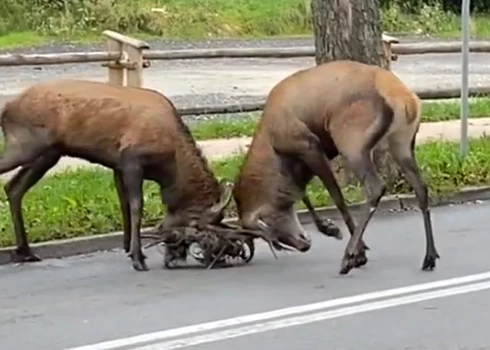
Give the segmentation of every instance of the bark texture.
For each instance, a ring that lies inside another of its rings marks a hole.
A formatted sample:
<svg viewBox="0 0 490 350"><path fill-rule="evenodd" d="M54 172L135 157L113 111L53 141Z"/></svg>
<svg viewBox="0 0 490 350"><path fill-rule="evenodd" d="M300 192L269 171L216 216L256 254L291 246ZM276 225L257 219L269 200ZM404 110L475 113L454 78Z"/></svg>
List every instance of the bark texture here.
<svg viewBox="0 0 490 350"><path fill-rule="evenodd" d="M311 6L314 29L316 56L316 65L335 60L347 59L380 66L387 69L390 59L384 55L379 16L379 0L311 0ZM387 188L391 188L399 182L400 174L391 157L386 151L386 145L381 145L374 150L374 160L380 174L386 182ZM347 184L355 184L359 182L343 163L343 159L334 162L334 166L341 180L344 179Z"/></svg>

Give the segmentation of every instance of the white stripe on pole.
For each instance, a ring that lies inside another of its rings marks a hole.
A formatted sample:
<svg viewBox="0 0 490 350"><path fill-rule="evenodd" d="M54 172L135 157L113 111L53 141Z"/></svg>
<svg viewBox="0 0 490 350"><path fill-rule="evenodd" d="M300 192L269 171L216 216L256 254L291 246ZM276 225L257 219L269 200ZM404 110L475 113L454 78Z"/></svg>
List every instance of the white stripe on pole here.
<svg viewBox="0 0 490 350"><path fill-rule="evenodd" d="M462 43L462 71L461 94L460 98L461 100L461 108L460 112L461 128L460 153L462 157L466 156L468 149L468 124L469 104L468 99L469 81L469 30L470 8L470 0L462 0L461 19Z"/></svg>

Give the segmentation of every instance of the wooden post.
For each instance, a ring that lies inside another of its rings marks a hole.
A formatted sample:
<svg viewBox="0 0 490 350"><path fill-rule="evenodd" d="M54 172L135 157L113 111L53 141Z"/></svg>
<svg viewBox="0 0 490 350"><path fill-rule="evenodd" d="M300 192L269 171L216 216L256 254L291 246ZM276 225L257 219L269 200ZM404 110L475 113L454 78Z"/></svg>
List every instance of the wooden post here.
<svg viewBox="0 0 490 350"><path fill-rule="evenodd" d="M383 49L383 54L384 58L387 62L387 66L390 71L391 63L391 61L397 61L397 55L392 53L392 44L395 43L399 43L399 41L397 38L389 36L383 33L382 35Z"/></svg>
<svg viewBox="0 0 490 350"><path fill-rule="evenodd" d="M149 49L148 43L108 30L107 30L102 33L108 38L107 43L108 51L115 51L120 52L121 56L117 62L111 62L104 64L109 70L109 83L123 86L142 87L143 85L143 68L149 67L149 64L143 60L143 49ZM126 77L126 83L124 83L124 77Z"/></svg>
<svg viewBox="0 0 490 350"><path fill-rule="evenodd" d="M126 44L126 51L128 56L128 60L133 66L127 69L127 85L133 87L143 87L143 54L142 49L135 48Z"/></svg>
<svg viewBox="0 0 490 350"><path fill-rule="evenodd" d="M118 65L118 61L109 61L111 62L104 63L103 66L107 66L108 70L108 83L111 84L123 86L124 84L124 71ZM109 37L106 42L106 48L108 52L118 52L122 57L123 49L123 44Z"/></svg>

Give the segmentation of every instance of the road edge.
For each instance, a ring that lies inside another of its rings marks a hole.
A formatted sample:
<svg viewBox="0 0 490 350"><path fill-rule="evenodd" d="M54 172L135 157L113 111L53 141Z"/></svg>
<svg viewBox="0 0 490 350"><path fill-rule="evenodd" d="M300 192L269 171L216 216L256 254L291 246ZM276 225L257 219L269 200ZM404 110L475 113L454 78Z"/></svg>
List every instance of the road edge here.
<svg viewBox="0 0 490 350"><path fill-rule="evenodd" d="M69 257L71 256L88 254L102 251L119 250L122 246L122 232L118 231L94 236L82 237L60 240L49 241L40 243L33 243L31 246L34 252L44 259ZM432 201L431 207L436 207L479 200L490 200L490 186L482 186L480 187L467 187L444 199ZM415 195L410 194L400 194L402 195L387 196L382 199L375 215L388 212L396 212L416 209L418 205ZM317 208L317 211L322 217L327 216L333 219L341 219L339 212L335 206ZM0 265L8 264L12 262L12 254L15 247L7 247L5 248L0 248ZM310 214L305 210L299 210L298 214L301 224L307 224L313 222ZM356 215L361 208L363 202L349 205L349 209ZM237 218L233 217L224 220L229 223L236 222Z"/></svg>

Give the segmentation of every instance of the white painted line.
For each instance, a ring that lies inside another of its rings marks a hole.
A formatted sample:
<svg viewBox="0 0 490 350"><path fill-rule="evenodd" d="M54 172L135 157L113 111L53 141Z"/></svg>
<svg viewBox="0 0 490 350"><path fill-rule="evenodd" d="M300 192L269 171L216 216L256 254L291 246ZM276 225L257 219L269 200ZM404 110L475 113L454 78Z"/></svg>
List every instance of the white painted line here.
<svg viewBox="0 0 490 350"><path fill-rule="evenodd" d="M335 307L389 297L447 287L490 279L490 272L476 274L443 280L380 291L335 299L309 304L286 308L260 313L252 314L210 322L150 333L83 346L70 348L64 350L108 350L137 345L143 343L160 341L175 337L183 336L198 332L211 331L222 328L236 326L241 326L247 323L265 321L275 318L283 317Z"/></svg>
<svg viewBox="0 0 490 350"><path fill-rule="evenodd" d="M423 301L490 289L490 281L480 283L436 290L436 291L413 294L408 296L387 299L333 310L314 313L302 316L298 316L262 323L215 332L197 336L168 341L141 347L131 348L134 350L171 350L234 338L252 334L261 333L284 328L307 324L350 315L415 303Z"/></svg>

